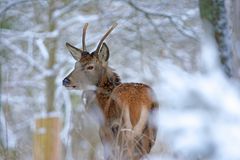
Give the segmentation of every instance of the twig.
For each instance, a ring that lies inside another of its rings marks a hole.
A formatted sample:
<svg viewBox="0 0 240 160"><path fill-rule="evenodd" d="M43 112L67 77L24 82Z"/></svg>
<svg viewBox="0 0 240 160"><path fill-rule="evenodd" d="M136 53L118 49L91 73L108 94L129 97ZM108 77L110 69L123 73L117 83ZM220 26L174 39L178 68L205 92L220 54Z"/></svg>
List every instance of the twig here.
<svg viewBox="0 0 240 160"><path fill-rule="evenodd" d="M0 11L0 17L3 16L6 11L15 6L21 3L30 2L32 1L26 0L19 0L21 1L17 1L7 5L7 6Z"/></svg>
<svg viewBox="0 0 240 160"><path fill-rule="evenodd" d="M195 36L190 35L186 33L183 29L180 28L179 23L178 25L174 19L175 17L172 16L167 14L153 12L147 11L141 8L136 5L130 0L127 3L133 8L140 12L144 13L144 14L148 20L150 17L151 16L156 16L164 18L167 18L170 22L173 26L174 25L177 30L178 31L183 35L196 41L198 41L198 38L197 40L196 36L195 32L191 30L191 31ZM155 29L156 25L154 26L153 24L155 23L151 23L151 26L152 24ZM182 19L181 21L183 22Z"/></svg>
<svg viewBox="0 0 240 160"><path fill-rule="evenodd" d="M166 41L162 36L161 32L159 31L157 26L153 21L151 17L150 18L149 14L144 14L147 19L153 27L155 31L159 36L160 40L164 43L166 43Z"/></svg>

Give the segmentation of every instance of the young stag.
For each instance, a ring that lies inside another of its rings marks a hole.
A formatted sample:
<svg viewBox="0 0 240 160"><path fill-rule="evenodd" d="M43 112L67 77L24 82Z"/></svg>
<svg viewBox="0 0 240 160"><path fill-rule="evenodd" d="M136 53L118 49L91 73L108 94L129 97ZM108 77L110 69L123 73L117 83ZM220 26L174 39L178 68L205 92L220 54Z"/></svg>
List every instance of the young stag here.
<svg viewBox="0 0 240 160"><path fill-rule="evenodd" d="M63 85L68 88L79 89L85 90L89 86L95 85L96 89L92 92L88 92L94 94L94 100L100 108L103 116L103 122L100 126L99 134L104 147L104 155L105 159L133 159L137 160L149 153L155 142L157 129L152 122L153 111L157 109L158 107L153 91L148 85L140 83L121 83L120 77L108 66L109 52L109 48L104 41L117 24L113 24L111 28L107 31L98 44L97 49L91 53L86 50L85 40L86 32L88 24L85 24L83 29L82 42L82 49L77 48L68 43L65 44L67 48L76 61L74 70L63 80Z"/></svg>

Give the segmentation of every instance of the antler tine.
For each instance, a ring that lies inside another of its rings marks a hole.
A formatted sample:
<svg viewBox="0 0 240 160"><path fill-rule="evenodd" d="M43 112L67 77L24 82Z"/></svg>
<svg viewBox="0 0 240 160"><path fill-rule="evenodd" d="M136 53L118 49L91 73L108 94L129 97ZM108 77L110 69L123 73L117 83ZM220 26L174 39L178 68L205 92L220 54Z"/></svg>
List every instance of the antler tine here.
<svg viewBox="0 0 240 160"><path fill-rule="evenodd" d="M100 41L98 45L95 53L98 54L98 53L100 49L102 44L106 38L112 31L117 25L117 23L114 23L110 28L105 34Z"/></svg>
<svg viewBox="0 0 240 160"><path fill-rule="evenodd" d="M82 39L82 47L83 51L86 51L86 47L85 43L86 31L88 26L88 22L87 24L86 22L83 28Z"/></svg>

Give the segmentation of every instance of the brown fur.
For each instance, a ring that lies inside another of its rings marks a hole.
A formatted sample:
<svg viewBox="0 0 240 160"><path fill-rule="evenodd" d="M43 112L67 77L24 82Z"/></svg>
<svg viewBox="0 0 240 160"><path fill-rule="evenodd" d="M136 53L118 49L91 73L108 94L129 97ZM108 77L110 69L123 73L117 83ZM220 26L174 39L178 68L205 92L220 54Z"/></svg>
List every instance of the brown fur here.
<svg viewBox="0 0 240 160"><path fill-rule="evenodd" d="M108 70L108 74L104 74L100 80L97 86L96 97L98 103L101 108L104 115L105 120L105 124L100 128L105 128L106 132L104 136L101 136L101 139L105 139L102 143L117 143L122 146L125 142L121 141L115 142L116 136L112 135L111 127L115 124L112 124L116 122L124 121L121 116L122 116L122 112L127 106L129 109L129 117L133 128L136 125L140 118L141 111L141 107L147 107L150 113L155 109L159 108L158 107L157 103L154 98L154 94L152 90L148 85L140 83L120 83L120 79L116 73L112 72ZM154 144L156 137L157 129L153 126L149 125L147 121L142 134L141 137L134 137L135 145L135 150L137 150L138 155L132 159L140 159L144 155L150 152L151 149ZM103 138L107 136L107 139ZM123 137L125 135L120 135Z"/></svg>

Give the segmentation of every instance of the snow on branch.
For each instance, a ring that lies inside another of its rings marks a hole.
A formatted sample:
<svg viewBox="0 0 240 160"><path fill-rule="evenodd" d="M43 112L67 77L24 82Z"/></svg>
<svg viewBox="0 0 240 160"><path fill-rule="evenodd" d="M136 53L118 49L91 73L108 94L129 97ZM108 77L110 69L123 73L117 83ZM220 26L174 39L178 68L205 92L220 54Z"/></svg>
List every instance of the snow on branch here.
<svg viewBox="0 0 240 160"><path fill-rule="evenodd" d="M53 18L56 19L65 14L69 12L75 8L76 6L77 8L79 4L82 4L78 2L80 1L72 1L74 2L70 2L70 4L66 5L60 9L55 10L53 14Z"/></svg>
<svg viewBox="0 0 240 160"><path fill-rule="evenodd" d="M9 2L6 7L0 10L0 17L3 16L6 11L15 6L22 3L31 2L28 0L21 0L17 1Z"/></svg>
<svg viewBox="0 0 240 160"><path fill-rule="evenodd" d="M11 129L8 125L2 110L0 110L0 143L1 143L5 146L3 147L10 148L14 148L16 145L16 138Z"/></svg>
<svg viewBox="0 0 240 160"><path fill-rule="evenodd" d="M183 20L182 19L172 15L168 14L161 13L157 12L150 11L142 8L133 3L131 0L129 0L127 3L133 8L138 11L144 13L144 15L148 17L148 20L150 16L155 16L165 18L167 18L174 27L183 35L196 41L198 41L198 39L197 35L194 30L190 29L192 28L188 28L183 24L185 24ZM155 23L151 23L152 26Z"/></svg>
<svg viewBox="0 0 240 160"><path fill-rule="evenodd" d="M39 72L43 72L44 70L44 68L36 61L30 56L23 51L22 50L21 48L15 45L16 44L11 42L7 39L3 39L2 42L2 44L4 44L6 48L7 48L12 51L12 53L21 58L24 60L25 60L31 65L36 68Z"/></svg>
<svg viewBox="0 0 240 160"><path fill-rule="evenodd" d="M43 39L38 39L37 41L36 39L36 44L38 47L40 51L42 56L43 56L46 61L49 57L48 54L49 56L48 50L44 43L43 44Z"/></svg>
<svg viewBox="0 0 240 160"><path fill-rule="evenodd" d="M13 30L11 29L1 29L0 34L1 36L10 37L12 39L26 38L31 37L39 39L54 38L56 38L59 34L60 33L56 30L55 30L52 32L46 32L48 31L42 32L26 31L25 32Z"/></svg>

